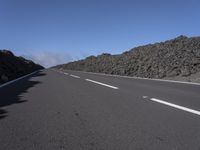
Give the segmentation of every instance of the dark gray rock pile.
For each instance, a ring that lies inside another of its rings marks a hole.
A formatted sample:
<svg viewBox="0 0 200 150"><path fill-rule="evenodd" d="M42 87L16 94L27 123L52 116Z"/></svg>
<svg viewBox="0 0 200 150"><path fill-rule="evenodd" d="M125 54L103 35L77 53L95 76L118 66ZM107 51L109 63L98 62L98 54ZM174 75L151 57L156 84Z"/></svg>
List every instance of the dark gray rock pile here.
<svg viewBox="0 0 200 150"><path fill-rule="evenodd" d="M14 56L14 55L11 51L5 50L0 50L0 84L1 84L8 81L15 79L22 76L33 72L40 69L43 69L43 67L33 62L22 57L18 57Z"/></svg>
<svg viewBox="0 0 200 150"><path fill-rule="evenodd" d="M87 57L86 59L68 63L66 64L55 66L55 68L62 69L76 70L92 72L97 72L111 74L124 75L141 77L152 78L161 78L181 76L186 77L196 73L200 72L200 37L189 38L185 36L179 36L177 38L163 42L159 43L151 44L134 48L130 50L119 55L102 54L96 57L94 56Z"/></svg>

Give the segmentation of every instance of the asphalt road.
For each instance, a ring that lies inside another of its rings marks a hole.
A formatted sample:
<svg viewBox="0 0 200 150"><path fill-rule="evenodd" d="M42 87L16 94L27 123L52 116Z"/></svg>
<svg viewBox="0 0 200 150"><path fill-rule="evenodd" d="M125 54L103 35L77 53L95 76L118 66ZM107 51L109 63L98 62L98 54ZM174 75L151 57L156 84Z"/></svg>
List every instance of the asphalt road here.
<svg viewBox="0 0 200 150"><path fill-rule="evenodd" d="M45 70L0 88L0 150L82 150L154 150L158 149L167 150L200 150L200 85L195 85L157 81L117 77L79 72L71 71L61 72L50 70Z"/></svg>

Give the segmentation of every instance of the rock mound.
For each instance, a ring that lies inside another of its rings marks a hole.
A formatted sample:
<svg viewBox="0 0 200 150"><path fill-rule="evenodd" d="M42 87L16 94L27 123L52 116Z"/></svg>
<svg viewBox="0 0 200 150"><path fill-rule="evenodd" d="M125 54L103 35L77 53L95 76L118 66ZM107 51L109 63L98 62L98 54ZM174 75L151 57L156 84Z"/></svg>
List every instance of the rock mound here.
<svg viewBox="0 0 200 150"><path fill-rule="evenodd" d="M14 56L14 55L11 51L5 50L0 50L0 84L17 78L35 71L41 69L43 69L43 67L33 62L22 57L18 57Z"/></svg>
<svg viewBox="0 0 200 150"><path fill-rule="evenodd" d="M177 38L163 42L141 46L134 48L119 55L102 54L98 56L91 56L86 58L86 59L68 63L66 64L56 66L55 68L62 69L75 70L104 73L111 74L124 75L141 77L150 78L167 78L179 76L186 77L196 73L200 72L200 37L195 37L189 38L185 36L179 36Z"/></svg>

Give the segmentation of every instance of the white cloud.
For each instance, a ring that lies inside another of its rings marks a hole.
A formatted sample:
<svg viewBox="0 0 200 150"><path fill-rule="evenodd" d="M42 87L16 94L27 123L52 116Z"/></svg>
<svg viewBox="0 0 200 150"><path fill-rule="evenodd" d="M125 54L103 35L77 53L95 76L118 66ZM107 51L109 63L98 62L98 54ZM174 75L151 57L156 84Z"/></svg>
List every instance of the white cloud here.
<svg viewBox="0 0 200 150"><path fill-rule="evenodd" d="M65 53L61 53L49 52L45 51L43 52L39 52L28 55L22 56L33 61L36 63L37 63L47 68L53 66L60 64L66 63L70 61L72 61L72 59L70 55Z"/></svg>

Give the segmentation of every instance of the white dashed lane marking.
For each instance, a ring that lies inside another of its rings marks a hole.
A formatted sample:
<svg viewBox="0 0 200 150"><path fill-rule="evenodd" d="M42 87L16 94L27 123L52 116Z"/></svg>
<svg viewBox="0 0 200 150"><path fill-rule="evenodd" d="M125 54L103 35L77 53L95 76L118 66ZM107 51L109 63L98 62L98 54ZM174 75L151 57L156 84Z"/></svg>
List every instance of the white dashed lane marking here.
<svg viewBox="0 0 200 150"><path fill-rule="evenodd" d="M119 89L119 88L114 86L103 83L89 79L84 79L87 81L97 84L108 87L114 89Z"/></svg>
<svg viewBox="0 0 200 150"><path fill-rule="evenodd" d="M72 74L69 76L76 78L80 78L80 77Z"/></svg>
<svg viewBox="0 0 200 150"><path fill-rule="evenodd" d="M198 115L200 115L200 111L195 110L185 107L175 104L171 103L161 100L155 98L151 98L150 100L155 102L169 106L177 109L185 111L191 113Z"/></svg>

